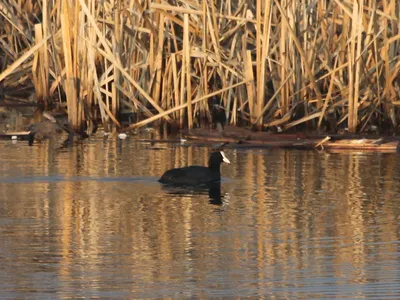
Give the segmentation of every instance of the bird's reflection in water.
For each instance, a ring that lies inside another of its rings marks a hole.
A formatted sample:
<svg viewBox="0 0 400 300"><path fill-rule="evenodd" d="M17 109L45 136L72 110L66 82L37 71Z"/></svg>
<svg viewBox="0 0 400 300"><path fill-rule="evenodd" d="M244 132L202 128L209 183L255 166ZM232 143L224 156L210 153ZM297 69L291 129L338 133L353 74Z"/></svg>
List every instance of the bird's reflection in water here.
<svg viewBox="0 0 400 300"><path fill-rule="evenodd" d="M223 203L223 199L221 191L221 186L220 184L216 184L214 185L209 187L208 190L209 199L209 203L215 205L222 205Z"/></svg>
<svg viewBox="0 0 400 300"><path fill-rule="evenodd" d="M165 185L163 185L163 188L168 194L175 195L196 196L199 195L208 195L210 204L220 206L227 204L228 194L222 194L221 189L221 184L219 183L209 185L205 186L195 186L197 187L189 186Z"/></svg>

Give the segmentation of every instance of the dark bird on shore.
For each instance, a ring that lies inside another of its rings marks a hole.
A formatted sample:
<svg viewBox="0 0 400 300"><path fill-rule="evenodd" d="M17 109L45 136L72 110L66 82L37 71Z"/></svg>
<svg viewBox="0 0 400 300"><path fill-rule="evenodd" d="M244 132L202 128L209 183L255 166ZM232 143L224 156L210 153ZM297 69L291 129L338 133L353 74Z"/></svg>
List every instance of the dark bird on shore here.
<svg viewBox="0 0 400 300"><path fill-rule="evenodd" d="M172 169L167 171L163 174L159 180L160 183L175 185L186 185L191 186L204 185L208 185L216 182L220 182L221 179L220 166L222 162L230 163L229 159L226 157L223 151L212 152L209 158L208 167L202 166L192 166Z"/></svg>
<svg viewBox="0 0 400 300"><path fill-rule="evenodd" d="M222 133L227 120L226 115L225 109L222 105L216 104L214 104L211 110L212 122L216 129L221 133Z"/></svg>

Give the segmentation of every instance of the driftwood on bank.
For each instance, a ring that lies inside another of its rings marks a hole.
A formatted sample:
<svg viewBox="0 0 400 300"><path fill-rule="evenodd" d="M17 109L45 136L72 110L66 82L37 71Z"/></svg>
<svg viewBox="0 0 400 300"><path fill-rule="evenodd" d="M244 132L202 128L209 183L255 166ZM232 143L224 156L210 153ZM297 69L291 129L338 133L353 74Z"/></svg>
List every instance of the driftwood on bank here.
<svg viewBox="0 0 400 300"><path fill-rule="evenodd" d="M307 135L303 133L291 134L278 134L267 132L256 132L242 128L232 127L227 127L223 133L211 130L200 129L185 132L184 136L189 142L206 143L221 143L227 145L224 147L245 148L250 148L254 147L261 148L281 148L304 149L329 150L355 150L364 151L387 152L399 152L399 139L394 137L381 137L381 138L366 136L366 137L349 135L346 136L342 135L325 136L317 135Z"/></svg>

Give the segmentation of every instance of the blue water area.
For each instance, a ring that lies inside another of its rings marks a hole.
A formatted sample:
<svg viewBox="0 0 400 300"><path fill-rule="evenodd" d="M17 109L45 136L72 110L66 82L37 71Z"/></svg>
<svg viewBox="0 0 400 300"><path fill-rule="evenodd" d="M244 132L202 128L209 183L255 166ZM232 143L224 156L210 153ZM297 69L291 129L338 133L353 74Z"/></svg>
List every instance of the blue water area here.
<svg viewBox="0 0 400 300"><path fill-rule="evenodd" d="M119 182L144 183L149 184L157 182L159 178L151 177L100 177L78 176L66 176L54 175L52 176L33 176L11 177L0 177L0 183L36 183L40 182L44 183L67 182L83 182L87 181L102 182Z"/></svg>

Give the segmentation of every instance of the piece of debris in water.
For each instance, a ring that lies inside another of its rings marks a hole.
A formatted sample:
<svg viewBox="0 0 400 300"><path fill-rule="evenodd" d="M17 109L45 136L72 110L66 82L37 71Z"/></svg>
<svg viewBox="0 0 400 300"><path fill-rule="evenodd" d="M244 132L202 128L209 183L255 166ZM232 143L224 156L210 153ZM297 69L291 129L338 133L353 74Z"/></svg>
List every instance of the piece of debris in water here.
<svg viewBox="0 0 400 300"><path fill-rule="evenodd" d="M122 140L123 140L127 138L127 134L125 133L120 133L119 135L118 133L118 138Z"/></svg>

